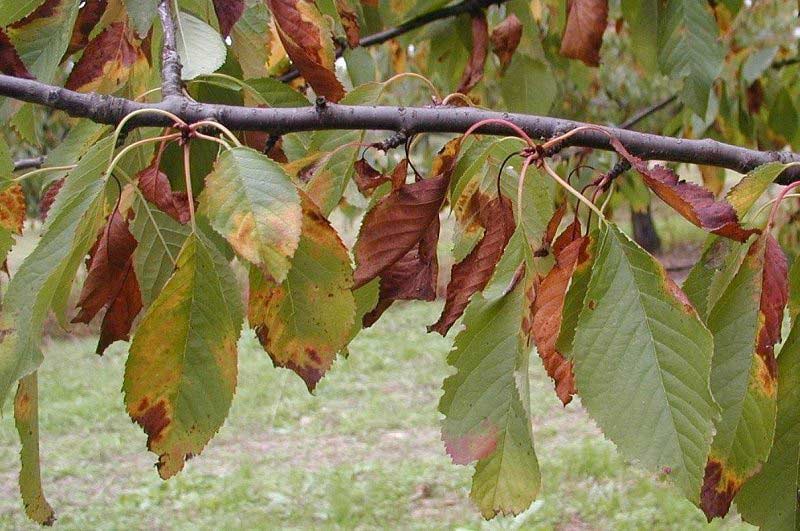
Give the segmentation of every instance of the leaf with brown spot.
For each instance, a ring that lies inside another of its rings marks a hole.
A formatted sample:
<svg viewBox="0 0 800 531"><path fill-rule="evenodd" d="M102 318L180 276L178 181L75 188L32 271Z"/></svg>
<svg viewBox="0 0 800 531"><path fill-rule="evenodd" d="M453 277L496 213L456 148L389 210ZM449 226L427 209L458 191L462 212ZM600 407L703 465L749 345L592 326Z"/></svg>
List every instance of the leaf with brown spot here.
<svg viewBox="0 0 800 531"><path fill-rule="evenodd" d="M391 182L394 191L398 190L405 182L407 174L408 164L408 159L401 160L394 169L391 174L382 174L371 166L363 157L355 162L355 172L353 178L360 192L365 195L369 195L372 190L377 187L386 182Z"/></svg>
<svg viewBox="0 0 800 531"><path fill-rule="evenodd" d="M59 192L63 186L66 179L67 178L64 177L54 182L46 189L39 202L39 210L40 218L43 222L46 220L49 212Z"/></svg>
<svg viewBox="0 0 800 531"><path fill-rule="evenodd" d="M348 41L348 45L352 48L358 47L360 40L360 28L357 14L350 3L350 0L336 0L336 8Z"/></svg>
<svg viewBox="0 0 800 531"><path fill-rule="evenodd" d="M598 66L600 59L600 50L608 17L608 0L567 0L567 19L562 39L560 52L563 56L580 60L589 66Z"/></svg>
<svg viewBox="0 0 800 531"><path fill-rule="evenodd" d="M173 192L167 175L159 169L156 157L152 164L140 172L137 176L139 188L144 198L155 205L162 211L180 223L185 224L190 221L190 212L188 198L185 192Z"/></svg>
<svg viewBox="0 0 800 531"><path fill-rule="evenodd" d="M97 92L110 93L114 91L126 82L133 66L143 55L137 40L133 37L133 33L124 22L115 22L108 27L87 45L82 56L70 74L66 82L65 87L71 90L86 92Z"/></svg>
<svg viewBox="0 0 800 531"><path fill-rule="evenodd" d="M293 370L302 378L311 392L332 365L337 353L349 342L355 318L355 301L352 291L352 270L348 251L335 230L310 199L303 193L301 200L303 211L301 237L286 279L279 284L266 277L257 269L251 267L248 321L275 365Z"/></svg>
<svg viewBox="0 0 800 531"><path fill-rule="evenodd" d="M114 212L110 217L108 222L91 252L88 261L88 274L77 305L81 310L71 322L88 324L103 307L108 307L101 326L100 338L97 349L97 354L102 354L109 345L118 340L127 341L135 318L142 308L142 300L138 282L134 270L132 257L137 243L130 231L128 223L119 212Z"/></svg>
<svg viewBox="0 0 800 531"><path fill-rule="evenodd" d="M4 30L0 27L0 73L7 75L27 79L34 79L19 56L17 51Z"/></svg>
<svg viewBox="0 0 800 531"><path fill-rule="evenodd" d="M160 477L166 479L181 471L187 459L200 453L224 422L231 404L237 381L237 345L243 318L241 298L235 277L227 261L212 244L192 233L186 240L178 258L175 271L144 316L132 341L125 369L123 388L126 408L131 418L142 427L148 437L147 448L159 456L157 466Z"/></svg>
<svg viewBox="0 0 800 531"><path fill-rule="evenodd" d="M455 92L466 94L479 83L483 76L489 41L488 27L485 14L482 10L479 14L473 16L471 25L472 31L472 50L458 87Z"/></svg>
<svg viewBox="0 0 800 531"><path fill-rule="evenodd" d="M610 142L616 151L623 157L640 173L651 190L686 219L697 226L715 234L739 241L744 242L753 234L759 233L759 229L746 229L741 226L736 212L726 200L716 200L713 193L699 185L680 180L676 173L660 164L649 168L647 162L631 154L618 139L612 138Z"/></svg>
<svg viewBox="0 0 800 531"><path fill-rule="evenodd" d="M24 191L19 183L15 183L1 192L0 193L0 228L13 234L21 235L26 215L26 203Z"/></svg>
<svg viewBox="0 0 800 531"><path fill-rule="evenodd" d="M715 340L711 379L711 389L722 410L722 418L719 422L706 469L700 504L708 519L726 515L734 497L746 480L756 474L769 455L773 440L777 406L777 368L773 348L780 341L783 313L788 297L788 267L786 258L772 235L765 232L751 244L747 254L735 275L710 311L707 321Z"/></svg>
<svg viewBox="0 0 800 531"><path fill-rule="evenodd" d="M80 50L86 47L90 40L90 35L95 27L101 19L107 7L108 0L87 0L81 8L75 22L69 46L66 53L67 56L71 55Z"/></svg>
<svg viewBox="0 0 800 531"><path fill-rule="evenodd" d="M332 102L338 102L345 94L342 86L335 74L335 52L329 27L314 3L308 0L266 0L275 22L279 37L287 54L294 65L319 96L323 96Z"/></svg>
<svg viewBox="0 0 800 531"><path fill-rule="evenodd" d="M451 279L447 287L446 303L439 320L428 328L428 332L435 331L444 336L463 312L473 294L484 289L491 277L494 269L515 229L514 215L511 201L502 196L491 200L479 214L479 221L485 229L484 236L466 258L451 268Z"/></svg>
<svg viewBox="0 0 800 531"><path fill-rule="evenodd" d="M501 69L505 69L510 62L521 40L523 29L522 25L516 15L512 13L492 30L490 39L494 53L496 54L500 62Z"/></svg>
<svg viewBox="0 0 800 531"><path fill-rule="evenodd" d="M233 27L243 14L246 6L244 0L213 0L214 9L219 23L220 31L223 37L229 37Z"/></svg>

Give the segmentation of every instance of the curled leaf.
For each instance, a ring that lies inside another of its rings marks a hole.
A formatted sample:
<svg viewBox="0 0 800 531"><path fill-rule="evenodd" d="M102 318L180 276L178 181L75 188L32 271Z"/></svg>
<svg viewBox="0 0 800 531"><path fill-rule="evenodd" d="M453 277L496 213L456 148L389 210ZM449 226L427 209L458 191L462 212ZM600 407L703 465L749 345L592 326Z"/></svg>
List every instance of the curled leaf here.
<svg viewBox="0 0 800 531"><path fill-rule="evenodd" d="M155 205L162 211L180 223L185 224L190 221L190 212L187 193L183 192L173 192L167 175L161 171L156 160L152 164L137 174L139 188L144 198Z"/></svg>
<svg viewBox="0 0 800 531"><path fill-rule="evenodd" d="M336 0L336 8L346 35L348 44L352 48L358 47L360 40L360 28L357 14L351 5L349 0Z"/></svg>
<svg viewBox="0 0 800 531"><path fill-rule="evenodd" d="M495 53L500 61L501 67L503 69L508 66L521 40L523 28L521 23L513 12L504 20L493 29L490 39L494 53Z"/></svg>
<svg viewBox="0 0 800 531"><path fill-rule="evenodd" d="M589 66L598 66L600 59L599 52L602 44L603 34L607 25L608 11L608 0L567 0L567 20L561 44L560 52L563 56L580 60Z"/></svg>
<svg viewBox="0 0 800 531"><path fill-rule="evenodd" d="M371 166L366 160L362 158L355 162L355 173L353 177L356 184L359 190L362 194L367 195L375 188L386 182L391 182L393 190L397 190L405 183L408 166L408 159L403 159L395 168L391 174L382 174Z"/></svg>
<svg viewBox="0 0 800 531"><path fill-rule="evenodd" d="M484 12L480 13L472 17L472 50L458 87L455 91L463 94L467 93L476 86L483 76L489 40L487 20Z"/></svg>

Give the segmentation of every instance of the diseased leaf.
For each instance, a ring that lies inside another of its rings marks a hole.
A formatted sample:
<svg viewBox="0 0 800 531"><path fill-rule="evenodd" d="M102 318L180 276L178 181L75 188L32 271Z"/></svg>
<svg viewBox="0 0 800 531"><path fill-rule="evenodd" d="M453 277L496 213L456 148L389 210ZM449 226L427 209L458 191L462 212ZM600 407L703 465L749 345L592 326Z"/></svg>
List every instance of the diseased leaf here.
<svg viewBox="0 0 800 531"><path fill-rule="evenodd" d="M180 472L189 457L198 455L223 424L228 412L237 383L237 344L243 318L243 311L234 275L226 261L211 244L192 233L186 240L178 258L175 272L145 314L132 341L124 375L123 390L127 410L132 419L141 426L148 436L147 448L159 456L157 466L159 474L164 480Z"/></svg>
<svg viewBox="0 0 800 531"><path fill-rule="evenodd" d="M480 14L472 17L471 28L472 26L472 50L456 92L466 94L479 83L483 76L488 49L488 44L489 38L487 21L485 15L482 11Z"/></svg>
<svg viewBox="0 0 800 531"><path fill-rule="evenodd" d="M437 322L428 327L428 331L435 331L444 336L463 312L473 294L483 289L489 281L502 254L515 229L514 217L511 202L503 196L492 199L479 213L481 225L485 228L484 236L466 258L451 268L451 279L448 285L445 305L441 315Z"/></svg>
<svg viewBox="0 0 800 531"><path fill-rule="evenodd" d="M313 391L318 382L330 368L338 351L344 348L350 340L356 308L352 291L352 270L348 252L335 230L308 198L303 196L302 235L288 275L281 285L266 278L258 271L251 268L248 318L260 341L275 365L293 370L303 379L309 390Z"/></svg>
<svg viewBox="0 0 800 531"><path fill-rule="evenodd" d="M362 194L367 195L374 189L386 182L391 182L393 191L398 190L405 183L408 170L408 159L403 159L396 165L391 174L382 174L373 168L366 160L362 158L355 162L355 172L353 178L359 190Z"/></svg>
<svg viewBox="0 0 800 531"><path fill-rule="evenodd" d="M199 76L213 73L224 64L227 52L226 45L222 40L219 33L205 22L187 13L181 12L177 18L178 23L177 49L183 66L182 75L183 80L191 80Z"/></svg>
<svg viewBox="0 0 800 531"><path fill-rule="evenodd" d="M223 37L228 37L234 26L244 13L245 9L245 0L213 0L214 9L219 23L220 31Z"/></svg>
<svg viewBox="0 0 800 531"><path fill-rule="evenodd" d="M712 337L678 287L670 280L662 266L616 227L609 224L601 228L593 269L576 328L572 353L576 386L585 407L626 458L639 460L644 466L669 471L669 475L688 499L697 501L713 432L713 420L718 414L709 386L713 345Z"/></svg>
<svg viewBox="0 0 800 531"><path fill-rule="evenodd" d="M698 185L680 180L676 173L660 164L649 168L647 162L631 154L618 139L612 138L611 143L615 150L622 156L640 173L651 190L686 219L697 226L715 234L743 242L747 240L751 235L760 232L756 229L745 229L740 225L736 210L726 201L717 201L710 191Z"/></svg>
<svg viewBox="0 0 800 531"><path fill-rule="evenodd" d="M88 274L77 305L81 310L71 322L88 324L103 307L108 307L101 326L97 353L101 355L112 342L119 340L127 341L134 320L142 308L142 300L138 282L134 270L132 257L137 243L129 229L128 222L118 211L114 211L110 217L87 261Z"/></svg>
<svg viewBox="0 0 800 531"><path fill-rule="evenodd" d="M711 390L722 411L722 417L716 426L716 433L708 460L701 496L701 507L709 519L727 514L731 501L746 480L758 472L762 462L768 458L774 435L776 413L777 369L773 348L780 341L783 312L788 296L788 267L785 256L770 233L766 233L753 242L737 273L710 312L707 321L715 341L711 378Z"/></svg>
<svg viewBox="0 0 800 531"><path fill-rule="evenodd" d="M336 0L336 8L346 36L348 44L352 49L358 46L360 41L360 30L358 18L358 15L351 4L351 0Z"/></svg>
<svg viewBox="0 0 800 531"><path fill-rule="evenodd" d="M133 41L126 23L116 22L107 27L95 38L88 45L66 81L65 87L71 90L86 92L92 92L111 93L128 81L132 69L137 60L144 60L144 56L138 44Z"/></svg>
<svg viewBox="0 0 800 531"><path fill-rule="evenodd" d="M39 203L39 209L40 219L45 222L50 210L66 180L66 176L52 183L44 192Z"/></svg>
<svg viewBox="0 0 800 531"><path fill-rule="evenodd" d="M272 47L273 34L270 30L270 15L265 3L261 0L247 0L244 11L231 30L230 36L231 40L231 50L238 60L245 79L252 78L263 78L268 75L267 65ZM285 86L276 80L271 80Z"/></svg>
<svg viewBox="0 0 800 531"><path fill-rule="evenodd" d="M130 20L137 33L140 37L144 37L149 32L157 12L157 7L160 0L123 0Z"/></svg>
<svg viewBox="0 0 800 531"><path fill-rule="evenodd" d="M234 148L223 153L214 165L214 169L206 178L206 188L201 199L200 213L207 216L213 228L227 239L237 253L280 283L285 279L290 266L290 260L296 250L300 236L302 215L298 193L293 183L280 166L265 156L249 148Z"/></svg>
<svg viewBox="0 0 800 531"><path fill-rule="evenodd" d="M529 393L527 381L528 351L523 346L521 330L526 285L522 281L512 292L499 299L488 301L479 294L471 302L464 316L465 328L456 337L448 362L457 372L445 379L439 409L445 416L442 428L442 437L448 453L456 464L467 464L478 461L473 479L471 497L486 519L501 514L518 514L525 510L537 496L540 486L539 466L534 450L529 412Z"/></svg>
<svg viewBox="0 0 800 531"><path fill-rule="evenodd" d="M508 66L521 40L523 29L522 24L514 13L512 13L493 29L490 39L494 53L497 55L503 70Z"/></svg>
<svg viewBox="0 0 800 531"><path fill-rule="evenodd" d="M90 41L90 35L95 27L101 19L106 9L108 2L107 0L86 0L80 10L75 22L69 46L66 55L71 55L76 52L85 48Z"/></svg>
<svg viewBox="0 0 800 531"><path fill-rule="evenodd" d="M319 96L323 96L332 102L338 102L344 95L344 89L335 74L335 53L330 28L313 2L308 0L266 0L276 25L280 39L286 52L294 65Z"/></svg>
<svg viewBox="0 0 800 531"><path fill-rule="evenodd" d="M20 379L14 402L14 412L15 424L21 443L22 448L20 453L21 463L21 468L19 476L19 487L26 514L30 519L44 526L51 526L55 521L54 511L45 498L41 482L39 447L38 392L38 380L36 371Z"/></svg>
<svg viewBox="0 0 800 531"><path fill-rule="evenodd" d="M34 77L28 72L27 68L20 58L15 48L2 28L0 26L0 73L7 75L27 79L31 79Z"/></svg>
<svg viewBox="0 0 800 531"><path fill-rule="evenodd" d="M4 27L29 15L42 4L45 0L0 0L0 27Z"/></svg>
<svg viewBox="0 0 800 531"><path fill-rule="evenodd" d="M144 198L152 203L165 213L182 224L188 223L190 219L190 211L187 192L173 192L168 177L158 166L158 156L155 161L137 175L139 188Z"/></svg>
<svg viewBox="0 0 800 531"><path fill-rule="evenodd" d="M567 0L567 19L561 43L560 53L566 57L579 59L589 66L598 66L600 59L600 50L608 16L608 0Z"/></svg>

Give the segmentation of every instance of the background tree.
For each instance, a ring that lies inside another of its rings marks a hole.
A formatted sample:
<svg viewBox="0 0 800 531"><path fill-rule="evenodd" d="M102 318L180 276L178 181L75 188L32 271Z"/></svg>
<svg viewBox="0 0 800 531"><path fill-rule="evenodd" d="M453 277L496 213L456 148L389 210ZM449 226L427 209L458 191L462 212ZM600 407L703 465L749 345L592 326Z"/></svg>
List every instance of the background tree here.
<svg viewBox="0 0 800 531"><path fill-rule="evenodd" d="M5 259L34 204L46 220L37 246L6 284L0 321L0 402L16 386L14 413L22 444L21 494L29 517L46 525L55 518L42 492L38 457L37 378L44 320L52 310L60 324L93 321L102 312L98 354L115 341L131 341L123 385L126 412L143 428L164 480L180 472L188 458L200 453L225 420L237 385L236 343L246 322L276 365L294 371L312 391L350 341L397 300L434 300L437 295L441 211L450 209L456 225L442 317L428 329L444 335L457 326L441 403L444 445L456 464L476 464L471 496L484 517L520 513L538 496L540 480L529 411L528 366L534 345L565 407L575 394L624 456L666 474L710 519L727 513L734 499L745 520L770 528L796 527L799 455L796 324L777 357L785 306L796 316L798 272L786 260L796 253L793 225L779 209L797 180L796 9L784 1L612 0L317 1L303 0L0 0L0 91L5 128L0 143L0 250ZM681 290L661 264L620 229L612 213L631 210L634 233L652 250L651 193L710 236ZM346 247L335 226L339 213L355 218L365 212L355 244ZM68 296L83 261L88 271L75 309ZM746 174L726 194L726 169ZM681 170L706 185L679 180L672 165ZM244 268L248 278L244 291L233 270ZM767 204L771 183L787 185Z"/></svg>

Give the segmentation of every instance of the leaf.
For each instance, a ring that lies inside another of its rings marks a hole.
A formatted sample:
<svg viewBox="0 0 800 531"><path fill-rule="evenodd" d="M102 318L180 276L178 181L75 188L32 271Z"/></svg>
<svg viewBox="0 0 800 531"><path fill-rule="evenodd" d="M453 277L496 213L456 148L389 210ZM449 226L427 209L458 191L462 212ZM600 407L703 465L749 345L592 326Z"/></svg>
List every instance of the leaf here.
<svg viewBox="0 0 800 531"><path fill-rule="evenodd" d="M523 29L522 24L515 14L511 13L500 23L493 29L490 39L494 53L497 55L503 70L508 66L521 40Z"/></svg>
<svg viewBox="0 0 800 531"><path fill-rule="evenodd" d="M81 310L71 322L88 324L103 307L108 307L101 326L97 353L102 354L109 345L118 340L127 341L134 320L142 308L142 300L138 282L134 271L132 258L137 242L129 229L128 222L118 211L114 211L109 218L107 226L102 232L87 262L88 274L77 305Z"/></svg>
<svg viewBox="0 0 800 531"><path fill-rule="evenodd" d="M177 49L182 63L182 79L191 80L199 76L213 73L224 64L227 52L225 44L216 30L203 21L190 14L182 12L178 15L178 28Z"/></svg>
<svg viewBox="0 0 800 531"><path fill-rule="evenodd" d="M518 52L514 56L499 83L500 93L507 110L514 112L543 115L548 113L556 99L558 92L558 88L552 70L543 62Z"/></svg>
<svg viewBox="0 0 800 531"><path fill-rule="evenodd" d="M146 36L149 32L156 14L158 4L160 0L123 0L129 18L138 35L142 37Z"/></svg>
<svg viewBox="0 0 800 531"><path fill-rule="evenodd" d="M576 384L583 404L605 433L617 446L624 457L640 461L645 466L666 470L687 498L697 501L713 430L713 419L719 414L709 388L713 344L712 337L680 290L669 278L660 264L612 224L602 226L592 274L576 329L572 354Z"/></svg>
<svg viewBox="0 0 800 531"><path fill-rule="evenodd" d="M0 26L0 73L7 75L27 79L31 79L34 77L28 72L27 68L20 58L15 48L2 28Z"/></svg>
<svg viewBox="0 0 800 531"><path fill-rule="evenodd" d="M658 72L658 47L653 35L657 34L659 17L659 9L658 4L661 0L621 0L621 12L628 26L631 41L630 50L647 73L651 75Z"/></svg>
<svg viewBox="0 0 800 531"><path fill-rule="evenodd" d="M457 372L445 379L439 409L445 416L442 427L442 438L448 453L457 465L478 461L473 479L471 497L486 519L499 514L518 514L525 510L537 496L540 486L539 468L533 445L530 417L528 411L529 392L527 386L528 355L522 344L520 330L523 312L525 284L521 282L510 294L489 302L478 294L470 304L464 316L465 328L457 335L447 361Z"/></svg>
<svg viewBox="0 0 800 531"><path fill-rule="evenodd" d="M661 72L675 80L683 80L684 85L680 98L696 113L701 117L705 117L708 104L710 90L722 67L725 53L718 40L719 32L716 22L706 3L693 0L669 0L661 3L658 22L658 60Z"/></svg>
<svg viewBox="0 0 800 531"><path fill-rule="evenodd" d="M736 505L742 519L763 529L796 529L798 521L798 473L800 453L800 326L796 320L793 328L778 357L777 421L773 446L768 459L758 474L746 482L736 497Z"/></svg>
<svg viewBox="0 0 800 531"><path fill-rule="evenodd" d="M219 23L220 31L223 37L228 37L237 21L241 18L245 10L245 0L213 0L214 9Z"/></svg>
<svg viewBox="0 0 800 531"><path fill-rule="evenodd" d="M4 400L11 386L20 378L34 371L42 361L40 342L45 317L52 306L59 314L65 308L70 289L79 265L95 240L102 225L106 183L102 176L107 166L113 143L108 137L95 145L69 174L51 210L37 246L25 259L9 284L0 321L2 336L0 340L0 404Z"/></svg>
<svg viewBox="0 0 800 531"><path fill-rule="evenodd" d="M469 60L466 65L456 92L466 94L479 83L483 76L485 63L487 55L489 38L487 21L485 15L481 10L480 14L472 16L471 20L472 36L472 48Z"/></svg>
<svg viewBox="0 0 800 531"><path fill-rule="evenodd" d="M387 182L392 182L392 190L397 190L405 184L408 170L408 159L403 159L397 164L391 174L382 174L376 170L362 157L354 163L355 171L353 179L356 184L359 191L365 195L369 195L373 189Z"/></svg>
<svg viewBox="0 0 800 531"><path fill-rule="evenodd" d="M561 43L560 53L564 56L575 59L579 59L589 66L599 66L600 54L599 54L608 17L608 0L567 0L567 19Z"/></svg>
<svg viewBox="0 0 800 531"><path fill-rule="evenodd" d="M708 460L701 497L701 507L709 519L726 514L733 498L747 479L755 474L769 455L774 435L776 412L777 369L773 348L780 341L783 312L788 296L788 267L786 259L776 241L768 232L751 244L747 255L735 276L710 312L707 321L716 342L711 377L712 392L722 411L722 417L716 426L716 433Z"/></svg>
<svg viewBox="0 0 800 531"><path fill-rule="evenodd" d="M21 463L21 470L19 476L19 487L26 514L30 519L44 526L52 526L55 521L54 511L45 498L41 482L39 447L38 392L38 382L36 371L20 379L14 402L14 411L15 425L21 441L22 449L20 453Z"/></svg>
<svg viewBox="0 0 800 531"><path fill-rule="evenodd" d="M314 3L308 0L266 0L276 25L280 39L289 57L294 65L318 95L337 103L344 95L344 89L335 74L335 52L329 27Z"/></svg>
<svg viewBox="0 0 800 531"><path fill-rule="evenodd" d="M234 148L223 153L214 165L214 169L206 178L206 188L201 199L200 212L208 217L213 228L227 239L237 253L279 282L285 279L290 266L290 260L296 250L300 236L302 215L298 193L293 183L280 166L265 156L249 148Z"/></svg>
<svg viewBox="0 0 800 531"><path fill-rule="evenodd" d="M180 471L189 457L200 454L207 443L224 423L235 391L237 380L237 344L243 318L243 311L235 278L228 263L212 246L193 233L186 240L178 258L175 272L145 314L132 341L124 375L123 390L128 415L148 434L147 448L159 456L157 467L162 479L170 478Z"/></svg>
<svg viewBox="0 0 800 531"><path fill-rule="evenodd" d="M4 27L27 16L44 3L44 0L0 0L0 27Z"/></svg>
<svg viewBox="0 0 800 531"><path fill-rule="evenodd" d="M134 269L139 285L144 306L148 308L160 292L172 274L179 254L185 240L189 233L189 229L150 204L137 197L133 205L134 218L130 226L131 232L138 243L134 252Z"/></svg>
<svg viewBox="0 0 800 531"><path fill-rule="evenodd" d="M448 285L445 305L441 315L437 322L428 327L428 331L435 331L444 336L465 310L473 294L483 289L490 279L497 263L500 259L507 244L514 232L515 226L511 202L506 198L501 196L491 200L480 213L480 221L485 230L484 236L466 258L451 268L451 279Z"/></svg>
<svg viewBox="0 0 800 531"><path fill-rule="evenodd" d="M80 10L75 22L69 46L66 53L67 56L71 55L80 50L84 49L90 41L90 35L101 19L105 12L108 2L107 0L86 0ZM116 23L120 25L125 23Z"/></svg>
<svg viewBox="0 0 800 531"><path fill-rule="evenodd" d="M236 57L242 69L244 79L253 78L261 78L268 75L267 66L272 45L273 34L270 30L270 14L263 0L248 0L244 11L236 23L232 27L230 35L231 41L231 50Z"/></svg>
<svg viewBox="0 0 800 531"><path fill-rule="evenodd" d="M155 205L163 212L182 224L188 223L190 219L190 211L187 192L173 192L168 176L158 167L158 156L156 156L152 164L140 172L137 176L139 189L143 197Z"/></svg>
<svg viewBox="0 0 800 531"><path fill-rule="evenodd" d="M559 335L556 342L556 348L566 360L572 358L574 340L579 318L585 303L585 299L598 251L599 235L597 229L587 234L588 242L575 266L564 298Z"/></svg>
<svg viewBox="0 0 800 531"><path fill-rule="evenodd" d="M275 365L293 370L302 378L311 392L330 368L338 351L345 347L349 341L356 308L352 292L352 270L348 252L335 230L308 198L303 196L302 235L288 275L282 284L276 284L251 267L248 320Z"/></svg>
<svg viewBox="0 0 800 531"><path fill-rule="evenodd" d="M66 180L66 177L63 177L51 184L45 191L41 197L39 204L40 218L42 221L46 221L50 210Z"/></svg>
<svg viewBox="0 0 800 531"><path fill-rule="evenodd" d="M723 200L717 201L710 191L698 185L680 180L676 173L660 164L649 168L647 162L631 154L618 139L612 138L610 142L616 151L623 157L640 173L651 190L686 219L697 226L715 234L739 241L744 242L753 234L758 233L758 229L745 229L741 226L736 212L728 202Z"/></svg>
<svg viewBox="0 0 800 531"><path fill-rule="evenodd" d="M65 87L71 90L86 92L92 92L111 93L128 81L132 69L137 60L144 60L144 54L137 44L131 38L130 31L125 23L117 22L107 27L95 38L88 45L66 81Z"/></svg>

